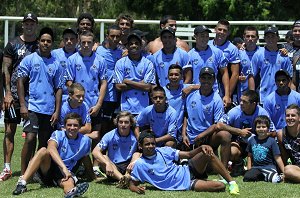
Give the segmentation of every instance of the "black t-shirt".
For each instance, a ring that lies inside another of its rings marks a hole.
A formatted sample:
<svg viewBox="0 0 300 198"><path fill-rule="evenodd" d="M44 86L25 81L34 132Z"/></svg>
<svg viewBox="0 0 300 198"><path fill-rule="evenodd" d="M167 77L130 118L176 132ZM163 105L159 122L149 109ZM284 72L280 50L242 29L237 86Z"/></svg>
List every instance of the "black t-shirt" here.
<svg viewBox="0 0 300 198"><path fill-rule="evenodd" d="M11 90L14 100L18 100L17 89L17 70L18 66L24 57L34 52L38 49L38 44L37 40L32 42L24 42L19 36L15 38L8 42L4 50L4 57L7 57L12 59L12 65L11 82L10 87L11 85Z"/></svg>

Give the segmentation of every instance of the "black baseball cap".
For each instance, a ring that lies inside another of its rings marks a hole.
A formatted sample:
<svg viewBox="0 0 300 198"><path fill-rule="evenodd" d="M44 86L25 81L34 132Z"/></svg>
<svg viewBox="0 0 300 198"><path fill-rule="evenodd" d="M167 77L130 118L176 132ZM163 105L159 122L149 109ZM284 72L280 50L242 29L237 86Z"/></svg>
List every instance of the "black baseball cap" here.
<svg viewBox="0 0 300 198"><path fill-rule="evenodd" d="M23 22L27 20L31 20L37 23L38 23L38 20L36 15L32 13L30 13L26 14L23 18Z"/></svg>
<svg viewBox="0 0 300 198"><path fill-rule="evenodd" d="M286 70L282 69L278 70L275 74L275 79L279 76L283 75L287 77L289 79L290 79L290 75L289 74Z"/></svg>
<svg viewBox="0 0 300 198"><path fill-rule="evenodd" d="M132 31L133 32L130 32L127 38L127 42L129 42L129 41L132 37L136 37L141 43L142 41L141 35L136 32Z"/></svg>
<svg viewBox="0 0 300 198"><path fill-rule="evenodd" d="M200 76L205 75L203 74L208 74L214 77L215 77L215 73L214 70L210 67L203 67L200 71Z"/></svg>
<svg viewBox="0 0 300 198"><path fill-rule="evenodd" d="M139 37L143 37L149 34L149 32L144 32L138 29L136 29L132 31L132 33L136 33L137 34L141 36Z"/></svg>
<svg viewBox="0 0 300 198"><path fill-rule="evenodd" d="M204 25L199 25L201 26L197 26L194 30L194 34L201 33L205 32L206 31L210 33L212 32L208 27Z"/></svg>
<svg viewBox="0 0 300 198"><path fill-rule="evenodd" d="M174 29L170 27L167 27L163 29L160 31L160 35L161 37L163 33L167 32L171 33L175 38L175 30Z"/></svg>
<svg viewBox="0 0 300 198"><path fill-rule="evenodd" d="M39 35L38 39L39 37L40 39L42 35L45 34L49 34L51 37L53 42L54 38L54 34L52 29L48 27L45 27L41 29Z"/></svg>
<svg viewBox="0 0 300 198"><path fill-rule="evenodd" d="M66 33L70 33L73 34L77 36L78 35L76 29L72 28L67 28L63 31L63 35L68 34Z"/></svg>
<svg viewBox="0 0 300 198"><path fill-rule="evenodd" d="M264 36L265 35L268 33L272 33L277 35L278 36L279 36L278 29L276 27L270 26L271 27L267 27L264 32Z"/></svg>

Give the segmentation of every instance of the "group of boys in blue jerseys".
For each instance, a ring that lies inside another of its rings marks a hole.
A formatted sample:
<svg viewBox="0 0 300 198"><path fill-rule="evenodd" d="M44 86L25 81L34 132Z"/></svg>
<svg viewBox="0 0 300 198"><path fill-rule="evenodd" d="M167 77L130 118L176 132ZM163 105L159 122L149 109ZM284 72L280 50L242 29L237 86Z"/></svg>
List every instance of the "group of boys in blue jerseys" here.
<svg viewBox="0 0 300 198"><path fill-rule="evenodd" d="M159 37L147 45L145 37L146 33L133 28L133 19L128 15L119 15L115 25L108 27L106 39L100 44L96 42L93 30L95 23L94 18L88 13L81 14L77 21L77 30L69 27L63 31L61 48L53 50L54 35L51 28L45 27L41 29L38 37L34 36L39 21L36 15L30 13L25 15L22 22L23 34L9 42L4 50L3 67L5 90L3 105L5 112L5 135L3 144L4 158L4 168L0 175L0 182L12 178L11 161L17 124L24 118L23 131L26 135L21 158L21 174L13 194L18 195L27 191L27 184L32 178L46 185L60 186L64 192L64 197L82 196L88 189L90 183L78 181L78 177L90 179L118 181L117 188L128 188L132 191L141 194L145 193L145 188L139 184L147 182L162 190L224 191L227 185L231 195L240 195L238 184L231 178L244 174L244 181L265 181L277 183L282 181L300 183L300 94L295 90L299 84L299 76L300 22L296 21L292 28L294 41L279 50L278 44L279 38L277 27L269 27L264 30L265 47L257 46L258 36L257 28L250 26L245 28L243 36L245 44L240 50L228 40L230 25L227 20L220 20L214 30L216 34L214 40L209 40L209 34L213 31L204 25L196 26L193 33L196 40L195 47L189 50L188 45L175 36L176 24L174 17L167 15L161 19ZM221 180L217 181L206 180L211 171L220 175ZM34 150L38 139L38 152ZM92 148L93 162L89 157ZM82 168L86 174L80 174ZM245 158L247 162L245 171Z"/></svg>

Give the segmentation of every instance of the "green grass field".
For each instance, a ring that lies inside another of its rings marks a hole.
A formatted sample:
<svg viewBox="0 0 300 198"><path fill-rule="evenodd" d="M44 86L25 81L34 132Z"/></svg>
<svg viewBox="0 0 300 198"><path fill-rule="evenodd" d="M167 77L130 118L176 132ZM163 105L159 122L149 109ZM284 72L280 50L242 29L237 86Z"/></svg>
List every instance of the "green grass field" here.
<svg viewBox="0 0 300 198"><path fill-rule="evenodd" d="M200 193L189 191L172 192L168 191L161 191L151 188L151 186L147 185L148 190L146 190L146 195L138 195L133 193L128 190L124 190L118 189L113 185L101 184L102 183L91 182L89 190L86 192L84 197L96 198L97 197L140 197L138 196L147 197L157 197L161 198L166 197L170 198L173 197L185 197L189 198L198 197L219 198L228 197L232 197L228 192L214 193ZM235 179L238 183L240 188L240 197L261 197L268 198L266 197L275 198L285 197L290 198L300 198L300 184L289 184L285 183L275 184L263 182L251 183L246 183L242 182L242 176ZM16 133L15 142L15 151L13 157L12 163L13 175L12 179L0 183L0 198L9 197L13 197L12 192L14 189L20 173L20 154L22 145L24 140L22 139L20 130ZM41 188L39 184L33 184L31 183L27 185L28 191L18 197L63 197L63 193L62 189L58 188ZM2 171L3 165L3 149L1 145L0 152L1 160L0 167ZM4 128L0 128L0 138L2 142L4 136L3 129ZM210 176L211 179L216 178L216 176Z"/></svg>

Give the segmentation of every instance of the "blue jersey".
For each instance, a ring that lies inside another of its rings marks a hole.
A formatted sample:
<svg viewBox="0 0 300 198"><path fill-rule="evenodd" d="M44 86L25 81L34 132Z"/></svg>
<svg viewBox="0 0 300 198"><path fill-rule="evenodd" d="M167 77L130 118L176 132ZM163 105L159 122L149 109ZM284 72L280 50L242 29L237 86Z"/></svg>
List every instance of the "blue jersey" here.
<svg viewBox="0 0 300 198"><path fill-rule="evenodd" d="M184 117L184 110L185 98L182 97L182 90L190 85L186 84L180 84L178 89L176 90L170 90L168 85L164 87L163 87L166 93L167 100L169 105L175 109L176 111L177 125L178 131L181 131Z"/></svg>
<svg viewBox="0 0 300 198"><path fill-rule="evenodd" d="M191 178L188 166L184 165L178 165L173 162L178 161L179 157L179 150L176 150L170 147L163 147L161 148L156 148L156 153L154 156L148 157L143 156L137 160L134 166L132 171L131 176L134 181L138 181L143 183L147 182L151 184L159 189L164 190L189 190L190 186Z"/></svg>
<svg viewBox="0 0 300 198"><path fill-rule="evenodd" d="M187 135L191 144L194 144L194 140L200 133L204 131L208 128L213 124L218 122L223 116L224 112L223 102L218 93L214 92L208 96L201 95L199 89L189 94L186 100L185 105L187 116L187 130L186 128Z"/></svg>
<svg viewBox="0 0 300 198"><path fill-rule="evenodd" d="M128 55L117 61L115 69L115 84L122 84L124 79L128 79L132 81L138 82L142 81L147 84L155 84L155 71L152 62L147 59L143 57L138 61L131 60ZM143 109L149 105L149 99L148 92L136 89L129 89L131 90L122 91L121 96L121 111L128 111L133 114L139 114Z"/></svg>
<svg viewBox="0 0 300 198"><path fill-rule="evenodd" d="M75 51L71 53L67 53L64 49L65 48L58 48L60 49L56 49L51 52L52 54L57 60L59 62L61 67L63 71L64 74L67 66L67 59L76 52L77 51ZM61 82L63 83L62 90L63 91L62 96L62 103L66 101L68 97L68 92L66 84L66 82ZM65 81L65 78L62 79Z"/></svg>
<svg viewBox="0 0 300 198"><path fill-rule="evenodd" d="M292 78L293 70L293 69L290 61L288 57L284 56L283 57L279 51L270 51L265 48L262 48L262 49L258 51L254 55L251 62L253 63L251 65L252 73L255 77L258 73L261 79L260 84L260 103L264 104L265 98L271 93L276 90L275 78L275 74L278 70L283 69L287 71L290 75Z"/></svg>
<svg viewBox="0 0 300 198"><path fill-rule="evenodd" d="M162 49L153 54L153 58L154 64L155 69L158 80L161 87L165 86L169 83L168 76L168 72L170 65L174 64L178 64L179 66L183 67L183 69L187 67L190 67L190 65L188 65L189 61L189 56L187 52L177 47L176 47L175 51L171 54L165 54Z"/></svg>
<svg viewBox="0 0 300 198"><path fill-rule="evenodd" d="M71 171L77 163L79 160L85 156L89 155L91 146L91 143L90 138L78 132L77 137L78 138L73 139L69 139L67 136L65 131L57 130L52 133L52 134L49 140L47 141L55 141L57 144L57 148L59 155L69 171Z"/></svg>
<svg viewBox="0 0 300 198"><path fill-rule="evenodd" d="M271 137L267 137L266 139L260 140L259 140L257 136L254 136L250 138L247 146L246 151L252 154L253 158L253 168L271 168L276 169L276 167L275 156L276 156L280 155L280 151L275 139Z"/></svg>
<svg viewBox="0 0 300 198"><path fill-rule="evenodd" d="M176 111L172 107L168 105L166 111L161 113L155 111L154 105L150 105L143 110L141 112L138 116L136 125L140 127L150 125L150 127L155 134L156 137L161 137L167 134L168 134L176 139L178 129L177 128L177 122Z"/></svg>
<svg viewBox="0 0 300 198"><path fill-rule="evenodd" d="M276 129L276 130L280 130L286 126L285 115L285 111L287 107L291 104L296 104L300 107L300 95L297 91L291 90L291 92L287 95L281 95L283 96L278 95L276 91L272 92L269 96L267 96L264 102L264 107L268 112L270 116L272 121L274 122Z"/></svg>
<svg viewBox="0 0 300 198"><path fill-rule="evenodd" d="M243 92L247 90L248 90L248 84L249 74L251 74L251 61L253 56L260 48L258 45L255 50L251 51L243 50L239 50L239 57L241 61L240 64L240 73L242 73L246 78L246 80L244 82L238 81L237 86L237 91L238 101L240 101L240 98Z"/></svg>
<svg viewBox="0 0 300 198"><path fill-rule="evenodd" d="M137 141L133 131L130 131L130 134L127 136L120 136L118 129L113 129L113 130L105 134L101 140L98 144L102 151L107 151L107 155L112 162L116 164L124 162L131 160L132 156L137 149Z"/></svg>
<svg viewBox="0 0 300 198"><path fill-rule="evenodd" d="M99 46L96 51L96 53L103 57L106 63L107 67L107 91L104 100L105 101L118 102L117 91L114 86L113 81L115 65L117 61L121 58L122 58L122 50L118 48L114 49L105 48L104 46Z"/></svg>
<svg viewBox="0 0 300 198"><path fill-rule="evenodd" d="M100 56L93 52L91 56L87 57L84 57L78 52L69 57L68 62L66 73L66 80L76 82L81 84L85 89L85 102L88 104L89 108L93 107L97 103L99 96L99 88L102 80L107 80L106 71L106 65L104 59Z"/></svg>
<svg viewBox="0 0 300 198"><path fill-rule="evenodd" d="M217 77L219 69L221 69L225 67L227 67L227 60L224 55L222 51L217 48L213 46L207 46L207 49L203 51L199 51L195 48L191 49L188 53L190 57L190 65L192 65L193 73L193 84L200 84L199 78L200 70L204 67L209 67L213 69L214 69L215 74ZM215 91L218 90L218 86L217 79L215 80L214 89Z"/></svg>
<svg viewBox="0 0 300 198"><path fill-rule="evenodd" d="M230 68L230 64L236 64L240 63L238 48L229 41L228 40L222 45L221 46L215 45L214 40L210 40L208 43L209 45L214 46L221 50L223 53L229 64L228 67L229 73L229 75L231 70ZM219 82L220 95L222 98L225 94L225 91L223 83Z"/></svg>
<svg viewBox="0 0 300 198"><path fill-rule="evenodd" d="M55 94L56 90L62 88L62 70L59 64L60 63L56 61L55 57L51 56L50 58L42 57L36 52L27 56L22 60L18 68L18 78L24 77L29 79L29 91L28 110L38 113L49 115L53 114L55 110L55 100L56 102Z"/></svg>
<svg viewBox="0 0 300 198"><path fill-rule="evenodd" d="M229 41L228 40L222 45L221 46L215 45L214 40L210 40L208 43L209 45L214 46L221 50L223 53L228 62L229 63L233 64L238 63L240 63L238 48Z"/></svg>
<svg viewBox="0 0 300 198"><path fill-rule="evenodd" d="M221 121L233 127L241 129L245 128L249 128L253 129L251 131L254 135L255 133L255 128L254 121L257 116L264 115L270 118L269 114L265 109L258 105L256 106L255 110L252 115L248 115L243 112L240 106L241 105L238 105L230 110L229 112L222 117ZM271 131L275 131L275 128L273 122L271 121L270 125L270 129Z"/></svg>
<svg viewBox="0 0 300 198"><path fill-rule="evenodd" d="M72 113L76 113L81 116L82 120L82 124L85 125L87 123L91 123L91 120L89 112L89 108L85 102L83 102L83 104L76 108L72 108L70 105L68 100L62 104L61 110L60 117L58 125L59 129L60 128L64 127L64 119L67 114Z"/></svg>

